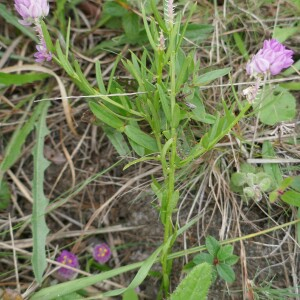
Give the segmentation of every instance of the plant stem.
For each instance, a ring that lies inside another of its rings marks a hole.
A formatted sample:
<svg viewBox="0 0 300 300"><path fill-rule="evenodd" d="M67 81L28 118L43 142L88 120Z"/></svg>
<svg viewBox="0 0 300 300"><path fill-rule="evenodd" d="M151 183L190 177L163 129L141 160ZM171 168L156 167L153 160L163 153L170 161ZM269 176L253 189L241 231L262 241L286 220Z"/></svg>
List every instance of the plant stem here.
<svg viewBox="0 0 300 300"><path fill-rule="evenodd" d="M173 233L172 222L172 215L174 204L175 175L176 169L175 163L176 151L176 132L173 127L172 132L173 142L171 148L170 158L168 170L168 176L165 180L167 184L167 208L165 224L164 233L164 242L165 248L163 252L161 260L162 264L163 272L163 289L166 297L169 292L169 277L171 269L172 264L172 260L167 259L173 244L173 241L170 242L169 239Z"/></svg>
<svg viewBox="0 0 300 300"><path fill-rule="evenodd" d="M167 296L169 292L169 278L171 270L172 264L172 260L168 260L167 258L170 251L174 242L172 240L170 243L170 238L173 233L172 222L172 215L174 207L176 207L177 201L176 196L174 192L175 186L175 177L176 167L175 163L176 155L176 150L177 134L175 126L177 122L175 119L176 91L175 59L175 52L171 53L170 61L171 83L170 81L171 91L170 95L171 113L171 137L173 140L170 151L169 156L169 165L167 170L165 170L168 175L165 181L167 188L167 206L166 204L167 209L165 222L164 235L164 244L165 248L162 254L161 260L163 272L163 281L162 283L165 296Z"/></svg>

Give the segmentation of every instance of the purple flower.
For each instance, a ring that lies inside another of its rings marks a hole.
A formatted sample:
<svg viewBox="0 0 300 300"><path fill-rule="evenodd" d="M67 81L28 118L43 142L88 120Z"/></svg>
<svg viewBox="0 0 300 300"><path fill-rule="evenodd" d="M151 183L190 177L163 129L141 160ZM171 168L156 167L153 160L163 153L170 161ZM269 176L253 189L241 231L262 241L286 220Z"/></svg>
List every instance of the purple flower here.
<svg viewBox="0 0 300 300"><path fill-rule="evenodd" d="M20 15L20 16L24 19L19 21L21 24L27 26L32 24L33 23L38 23L40 18L47 16L49 12L49 5L47 0L15 0L15 5L14 3L15 8Z"/></svg>
<svg viewBox="0 0 300 300"><path fill-rule="evenodd" d="M36 45L37 52L34 55L36 63L37 62L51 61L52 57L52 56L51 52L48 51L46 45L45 41L43 37L41 37L41 39L40 44Z"/></svg>
<svg viewBox="0 0 300 300"><path fill-rule="evenodd" d="M57 257L56 261L61 263L67 266L72 267L78 269L79 267L78 259L76 255L66 250L63 250L60 255L61 256ZM77 272L70 269L64 268L65 267L60 267L57 272L59 276L63 278L64 279L72 279L76 277L77 276Z"/></svg>
<svg viewBox="0 0 300 300"><path fill-rule="evenodd" d="M284 45L283 45L275 39L264 40L263 48L259 50L257 54L253 56L253 58L247 64L246 68L247 74L252 75L262 74L269 72L273 75L279 74L282 70L291 66L294 62L292 58L294 51L286 49Z"/></svg>
<svg viewBox="0 0 300 300"><path fill-rule="evenodd" d="M97 245L96 245L93 250L93 256L95 260L101 264L105 263L106 262L110 259L111 255L111 251L109 247L106 243L102 243Z"/></svg>

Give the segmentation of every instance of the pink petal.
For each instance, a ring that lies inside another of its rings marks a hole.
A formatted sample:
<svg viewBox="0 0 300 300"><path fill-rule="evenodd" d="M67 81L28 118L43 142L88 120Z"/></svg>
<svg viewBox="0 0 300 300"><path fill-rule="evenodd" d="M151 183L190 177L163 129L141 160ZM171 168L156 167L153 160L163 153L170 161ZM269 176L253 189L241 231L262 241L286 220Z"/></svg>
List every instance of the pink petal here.
<svg viewBox="0 0 300 300"><path fill-rule="evenodd" d="M253 63L254 63L254 67L257 73L264 73L268 70L270 65L269 61L261 57L257 57Z"/></svg>
<svg viewBox="0 0 300 300"><path fill-rule="evenodd" d="M280 73L282 71L283 67L281 62L277 62L270 66L270 71L272 75L276 75Z"/></svg>

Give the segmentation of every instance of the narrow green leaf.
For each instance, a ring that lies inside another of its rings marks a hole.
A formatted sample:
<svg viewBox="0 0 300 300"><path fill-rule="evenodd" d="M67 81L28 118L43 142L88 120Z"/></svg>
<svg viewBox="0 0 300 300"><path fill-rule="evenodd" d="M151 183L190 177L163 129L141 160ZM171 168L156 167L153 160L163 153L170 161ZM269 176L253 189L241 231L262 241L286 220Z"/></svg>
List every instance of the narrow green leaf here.
<svg viewBox="0 0 300 300"><path fill-rule="evenodd" d="M213 124L215 121L215 116L213 116L213 120L208 120L208 115L205 110L205 107L201 98L198 92L195 92L193 98L188 100L188 102L194 105L196 107L191 111L192 117L193 119L201 122Z"/></svg>
<svg viewBox="0 0 300 300"><path fill-rule="evenodd" d="M178 127L180 122L184 117L185 111L180 109L179 105L176 103L174 106L172 125L173 128L177 128Z"/></svg>
<svg viewBox="0 0 300 300"><path fill-rule="evenodd" d="M197 85L204 85L208 84L213 81L228 74L231 70L230 66L229 68L225 68L211 71L199 76L195 81L194 84Z"/></svg>
<svg viewBox="0 0 300 300"><path fill-rule="evenodd" d="M29 300L55 300L58 296L66 295L86 287L100 282L123 273L129 271L139 268L142 264L142 262L136 263L126 266L111 270L111 271L104 272L97 275L82 278L67 282L62 283L45 288L44 288L33 295Z"/></svg>
<svg viewBox="0 0 300 300"><path fill-rule="evenodd" d="M130 152L130 150L122 134L118 131L117 131L110 127L105 125L103 125L102 128L112 144L120 156L124 157L125 156Z"/></svg>
<svg viewBox="0 0 300 300"><path fill-rule="evenodd" d="M48 201L44 194L44 174L45 170L50 164L44 157L44 138L49 132L46 125L46 119L48 107L50 106L50 102L46 101L42 102L42 109L39 121L36 125L37 135L35 147L33 151L34 161L34 173L32 185L33 195L32 229L33 241L33 249L32 264L35 277L38 283L42 283L42 276L47 266L45 246L46 242L46 238L49 231L46 224L45 218Z"/></svg>
<svg viewBox="0 0 300 300"><path fill-rule="evenodd" d="M196 265L190 272L182 281L176 289L174 293L170 296L170 300L203 300L207 299L208 290L211 284L212 274L212 267L206 263Z"/></svg>
<svg viewBox="0 0 300 300"><path fill-rule="evenodd" d="M231 283L235 281L235 274L231 267L229 265L222 263L215 266L217 267L217 271L221 278L223 278L226 282Z"/></svg>
<svg viewBox="0 0 300 300"><path fill-rule="evenodd" d="M150 2L151 8L157 22L158 22L159 26L163 31L167 33L168 31L167 27L166 27L165 23L161 17L160 13L157 8L157 1L153 0L150 0Z"/></svg>
<svg viewBox="0 0 300 300"><path fill-rule="evenodd" d="M174 140L173 138L170 138L164 145L161 152L161 159L163 164L166 160L167 159L166 156L168 152L168 151L172 144Z"/></svg>
<svg viewBox="0 0 300 300"><path fill-rule="evenodd" d="M131 166L141 162L147 161L160 160L155 156L146 156L142 157L138 159L132 161L124 166L123 170L125 170Z"/></svg>
<svg viewBox="0 0 300 300"><path fill-rule="evenodd" d="M109 80L107 86L107 93L110 93L111 86L114 81L115 83L115 73L119 64L119 62L120 62L122 58L122 54L120 53L115 59L113 67L111 71L110 70L110 75Z"/></svg>
<svg viewBox="0 0 300 300"><path fill-rule="evenodd" d="M95 91L89 83L82 71L79 64L77 60L75 60L74 63L74 65L77 77L79 77L80 82L80 86L79 87L82 91L88 95L92 95L96 92ZM67 58L66 59L67 61Z"/></svg>
<svg viewBox="0 0 300 300"><path fill-rule="evenodd" d="M186 57L184 54L184 52L179 51L177 55L178 56L177 60L176 71L176 87L175 89L176 91L180 91L181 87L186 81L189 74L188 73L188 69L191 65L193 61L193 57L190 55Z"/></svg>
<svg viewBox="0 0 300 300"><path fill-rule="evenodd" d="M63 52L60 45L59 40L57 40L56 43L55 47L58 58L61 65L70 77L74 78L75 71L74 70L70 63ZM80 89L80 86L79 87Z"/></svg>
<svg viewBox="0 0 300 300"><path fill-rule="evenodd" d="M37 105L32 114L30 118L25 122L26 123L21 122L26 120L21 120L20 124L15 130L10 140L8 145L6 147L4 157L0 165L0 182L3 175L17 160L20 156L22 147L25 142L26 138L33 129L36 121L38 117L41 113L43 109L45 100ZM28 115L24 115L25 118Z"/></svg>
<svg viewBox="0 0 300 300"><path fill-rule="evenodd" d="M290 205L298 207L300 207L300 193L295 191L287 191L281 196L281 200L285 202Z"/></svg>
<svg viewBox="0 0 300 300"><path fill-rule="evenodd" d="M135 289L130 289L126 290L122 296L122 300L139 300L137 293L136 293Z"/></svg>
<svg viewBox="0 0 300 300"><path fill-rule="evenodd" d="M129 138L128 140L130 145L135 153L140 156L143 157L145 154L145 148L142 146L138 144L131 139Z"/></svg>
<svg viewBox="0 0 300 300"><path fill-rule="evenodd" d="M101 121L110 126L113 128L118 129L122 128L124 125L124 123L117 117L110 112L104 105L100 106L100 105L94 102L90 101L89 104L89 106L94 115Z"/></svg>
<svg viewBox="0 0 300 300"><path fill-rule="evenodd" d="M22 74L11 74L0 72L0 84L7 85L5 86L16 85L21 85L38 81L42 80L50 76L49 75L49 74L38 73L30 72L32 73Z"/></svg>
<svg viewBox="0 0 300 300"><path fill-rule="evenodd" d="M104 293L104 296L115 296L119 295L123 293L127 290L129 289L133 289L139 286L144 280L148 274L151 268L156 261L157 258L163 248L161 245L160 247L155 250L143 263L141 267L132 281L127 288L119 289L111 291Z"/></svg>
<svg viewBox="0 0 300 300"><path fill-rule="evenodd" d="M70 294L62 296L60 296L54 299L57 300L76 300L83 299L85 298L80 295L81 294L76 293L70 293Z"/></svg>
<svg viewBox="0 0 300 300"><path fill-rule="evenodd" d="M170 123L171 122L171 118L170 101L165 94L161 85L157 84L157 88L159 93L160 99L164 113L168 122Z"/></svg>
<svg viewBox="0 0 300 300"><path fill-rule="evenodd" d="M146 14L145 10L143 5L141 6L143 19L145 29L147 34L148 39L154 51L157 51L156 41L155 43L149 27Z"/></svg>
<svg viewBox="0 0 300 300"><path fill-rule="evenodd" d="M152 102L150 99L147 99L146 104L147 102L147 107L150 111L151 119L151 127L154 132L159 134L160 133L161 125L161 120L160 116L157 111Z"/></svg>
<svg viewBox="0 0 300 300"><path fill-rule="evenodd" d="M71 24L71 19L69 16L68 23L66 37L66 53L65 55L68 60L69 52L70 44L70 40Z"/></svg>
<svg viewBox="0 0 300 300"><path fill-rule="evenodd" d="M60 26L61 31L64 35L66 32L66 10L65 12L66 7L68 4L68 0L59 0L61 1L57 1L55 14L56 18L59 22L58 22Z"/></svg>
<svg viewBox="0 0 300 300"><path fill-rule="evenodd" d="M290 37L294 35L299 33L300 29L300 27L298 26L280 27L276 26L273 33L273 38L278 40L278 41L282 43L284 42Z"/></svg>
<svg viewBox="0 0 300 300"><path fill-rule="evenodd" d="M300 223L299 221L296 225L296 238L299 245L300 242ZM297 214L297 218L300 219L300 208L298 208Z"/></svg>
<svg viewBox="0 0 300 300"><path fill-rule="evenodd" d="M177 205L179 198L179 190L175 190L173 194L170 202L169 205L168 209L170 213L168 214L171 214L177 206Z"/></svg>
<svg viewBox="0 0 300 300"><path fill-rule="evenodd" d="M24 26L20 24L18 18L13 14L9 11L8 11L6 6L4 4L0 4L0 14L5 20L7 22L11 24L18 29L27 36L31 38L34 42L38 43L38 40L36 36L32 31L33 30L29 29L31 27Z"/></svg>
<svg viewBox="0 0 300 300"><path fill-rule="evenodd" d="M299 91L300 89L300 87L299 82L285 82L287 83L283 83L279 84L279 86L286 89L290 91Z"/></svg>
<svg viewBox="0 0 300 300"><path fill-rule="evenodd" d="M98 87L101 95L102 94L106 94L106 89L104 83L102 74L101 69L100 62L98 61L97 60L95 65L96 69L96 76Z"/></svg>
<svg viewBox="0 0 300 300"><path fill-rule="evenodd" d="M8 183L6 181L2 180L0 180L0 210L3 210L7 208L10 202L11 195Z"/></svg>
<svg viewBox="0 0 300 300"><path fill-rule="evenodd" d="M220 244L215 238L211 236L207 236L205 242L206 247L208 251L211 255L215 257L220 248Z"/></svg>
<svg viewBox="0 0 300 300"><path fill-rule="evenodd" d="M240 52L245 59L246 60L250 59L249 58L249 56L243 40L238 32L234 32L236 33L233 33L233 36L236 44Z"/></svg>
<svg viewBox="0 0 300 300"><path fill-rule="evenodd" d="M154 152L158 152L158 149L156 141L151 137L147 134L140 130L139 127L131 125L126 125L124 131L126 135L136 143L142 146L147 149L148 149Z"/></svg>
<svg viewBox="0 0 300 300"><path fill-rule="evenodd" d="M42 19L41 21L41 26L43 34L46 44L47 48L50 52L55 53L55 48L53 44L49 33L46 25Z"/></svg>

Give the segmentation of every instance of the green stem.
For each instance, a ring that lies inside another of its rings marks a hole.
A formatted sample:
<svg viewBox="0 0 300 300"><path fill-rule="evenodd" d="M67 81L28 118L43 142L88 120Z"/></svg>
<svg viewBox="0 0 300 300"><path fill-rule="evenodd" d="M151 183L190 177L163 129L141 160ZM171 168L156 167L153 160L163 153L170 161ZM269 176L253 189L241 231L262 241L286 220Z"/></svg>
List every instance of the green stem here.
<svg viewBox="0 0 300 300"><path fill-rule="evenodd" d="M169 237L173 234L172 221L172 215L174 204L175 175L176 169L175 161L176 157L176 146L177 138L176 129L173 127L176 122L174 114L175 110L176 100L176 86L175 53L174 50L171 54L170 60L171 82L170 81L171 89L170 97L171 107L171 137L173 140L169 156L169 166L167 172L168 176L165 180L167 188L167 206L166 204L167 209L165 222L164 235L164 242L165 248L162 254L161 260L162 264L163 274L163 290L166 297L169 292L169 278L171 270L172 264L172 260L168 261L168 254L169 254L173 244L173 242L169 242Z"/></svg>
<svg viewBox="0 0 300 300"><path fill-rule="evenodd" d="M171 104L171 112L172 123L171 125L173 129L174 125L173 125L175 121L174 118L174 112L176 101L176 78L175 59L175 52L172 52L171 54L170 61L171 79L171 92L170 96Z"/></svg>
<svg viewBox="0 0 300 300"><path fill-rule="evenodd" d="M168 255L170 252L173 243L168 241L170 237L173 233L172 222L172 216L173 208L172 210L173 205L172 205L175 186L175 176L176 168L175 164L176 152L176 131L173 127L172 132L173 142L171 147L170 160L169 167L167 171L169 176L166 178L168 190L167 193L167 209L165 222L164 235L164 244L166 248L163 252L162 257L163 279L163 288L166 297L169 292L169 277L171 269L172 264L172 260L168 260Z"/></svg>

